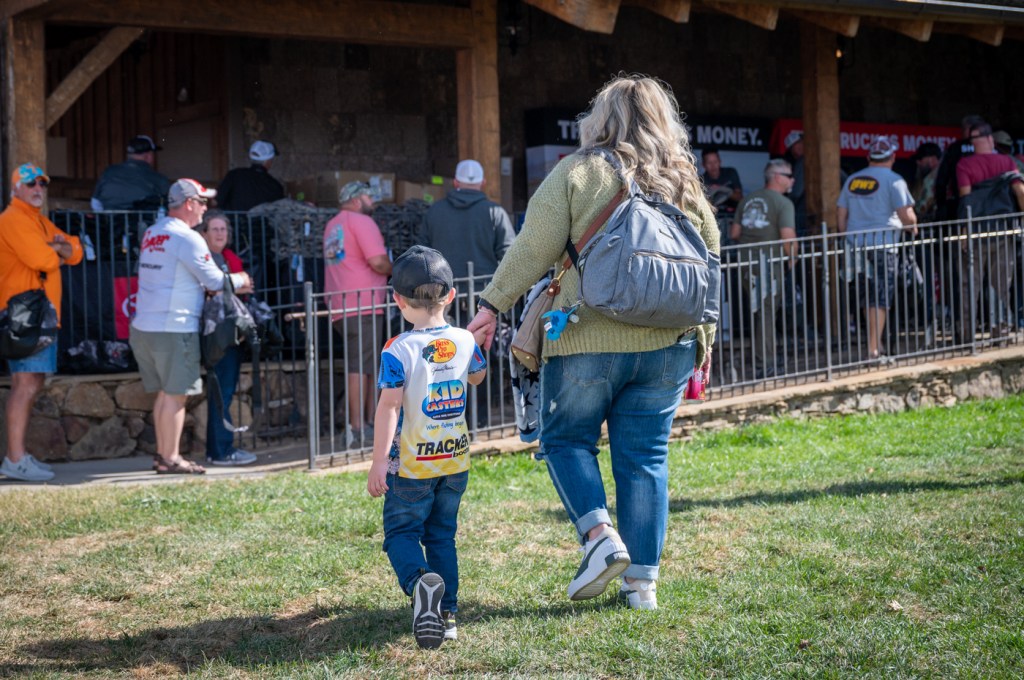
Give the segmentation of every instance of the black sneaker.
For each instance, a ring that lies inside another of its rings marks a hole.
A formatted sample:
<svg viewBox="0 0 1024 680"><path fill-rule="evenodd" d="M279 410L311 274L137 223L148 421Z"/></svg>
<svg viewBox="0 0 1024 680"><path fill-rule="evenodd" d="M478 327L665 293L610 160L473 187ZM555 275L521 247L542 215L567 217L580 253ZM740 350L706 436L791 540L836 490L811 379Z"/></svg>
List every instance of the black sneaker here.
<svg viewBox="0 0 1024 680"><path fill-rule="evenodd" d="M413 632L418 645L422 648L439 648L445 639L445 623L440 610L440 603L445 590L443 579L437 573L429 572L422 575L416 586L413 597Z"/></svg>
<svg viewBox="0 0 1024 680"><path fill-rule="evenodd" d="M444 621L444 640L457 640L457 631L456 618L454 613L446 610L442 612L442 614Z"/></svg>

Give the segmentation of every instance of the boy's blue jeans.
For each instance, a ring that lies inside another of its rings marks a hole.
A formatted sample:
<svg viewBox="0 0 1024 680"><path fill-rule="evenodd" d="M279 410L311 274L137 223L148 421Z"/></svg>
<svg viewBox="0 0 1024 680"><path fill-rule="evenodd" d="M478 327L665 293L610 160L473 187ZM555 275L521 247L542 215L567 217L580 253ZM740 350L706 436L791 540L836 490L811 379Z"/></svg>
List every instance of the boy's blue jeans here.
<svg viewBox="0 0 1024 680"><path fill-rule="evenodd" d="M613 524L608 511L606 495L597 456L602 423L607 422L612 471L616 488L617 528L633 562L623 574L631 578L657 579L667 525L669 500L667 454L671 426L686 382L694 370L697 346L695 336L691 335L661 351L585 354L549 358L542 368L541 393L541 458L546 460L548 472L582 543L588 531L602 523Z"/></svg>
<svg viewBox="0 0 1024 680"><path fill-rule="evenodd" d="M455 538L459 505L468 483L468 470L457 474L426 479L410 479L391 474L387 478L388 490L385 495L383 518L385 539L383 545L404 592L410 596L423 572L432 571L441 576L445 584L445 590L440 609L456 612L459 581Z"/></svg>

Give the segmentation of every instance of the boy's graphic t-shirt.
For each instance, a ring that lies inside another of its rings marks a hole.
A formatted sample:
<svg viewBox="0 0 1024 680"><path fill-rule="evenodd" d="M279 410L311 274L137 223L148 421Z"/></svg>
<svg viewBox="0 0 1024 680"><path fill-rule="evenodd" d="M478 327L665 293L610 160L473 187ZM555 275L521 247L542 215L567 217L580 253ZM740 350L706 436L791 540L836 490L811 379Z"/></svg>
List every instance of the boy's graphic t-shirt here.
<svg viewBox="0 0 1024 680"><path fill-rule="evenodd" d="M403 403L398 429L392 448L392 459L398 461L397 475L408 478L430 478L462 472L469 468L469 439L465 412L467 403L468 375L486 369L486 362L471 333L467 330L447 326L408 331L389 340L383 349L378 382L380 388L404 388Z"/></svg>

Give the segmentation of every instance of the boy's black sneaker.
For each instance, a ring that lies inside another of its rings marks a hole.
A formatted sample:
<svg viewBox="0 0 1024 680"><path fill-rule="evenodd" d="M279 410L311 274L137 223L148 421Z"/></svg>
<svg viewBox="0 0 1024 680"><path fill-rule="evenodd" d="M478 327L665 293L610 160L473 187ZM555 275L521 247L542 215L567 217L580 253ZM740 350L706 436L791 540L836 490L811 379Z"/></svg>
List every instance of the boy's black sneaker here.
<svg viewBox="0 0 1024 680"><path fill-rule="evenodd" d="M444 621L444 640L457 640L457 632L456 617L454 613L446 610L442 612L442 614Z"/></svg>
<svg viewBox="0 0 1024 680"><path fill-rule="evenodd" d="M415 588L413 596L413 632L418 645L422 648L439 648L445 639L445 623L440 610L440 605L445 589L444 581L437 573L429 572L422 575Z"/></svg>

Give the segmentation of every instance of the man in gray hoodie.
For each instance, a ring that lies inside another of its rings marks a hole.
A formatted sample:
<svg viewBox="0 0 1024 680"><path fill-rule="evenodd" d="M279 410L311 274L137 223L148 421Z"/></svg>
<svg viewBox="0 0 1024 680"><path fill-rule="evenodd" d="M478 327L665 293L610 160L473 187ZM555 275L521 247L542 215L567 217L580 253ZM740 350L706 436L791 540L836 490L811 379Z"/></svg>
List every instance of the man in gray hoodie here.
<svg viewBox="0 0 1024 680"><path fill-rule="evenodd" d="M512 243L514 234L509 216L501 206L488 199L482 190L485 184L483 169L478 161L466 159L457 164L454 182L455 190L448 193L444 200L433 205L425 215L420 236L422 244L440 251L450 264L456 283L468 276L468 263L473 262L474 276L490 276L495 272L499 262ZM482 289L482 284L477 284L477 289Z"/></svg>

